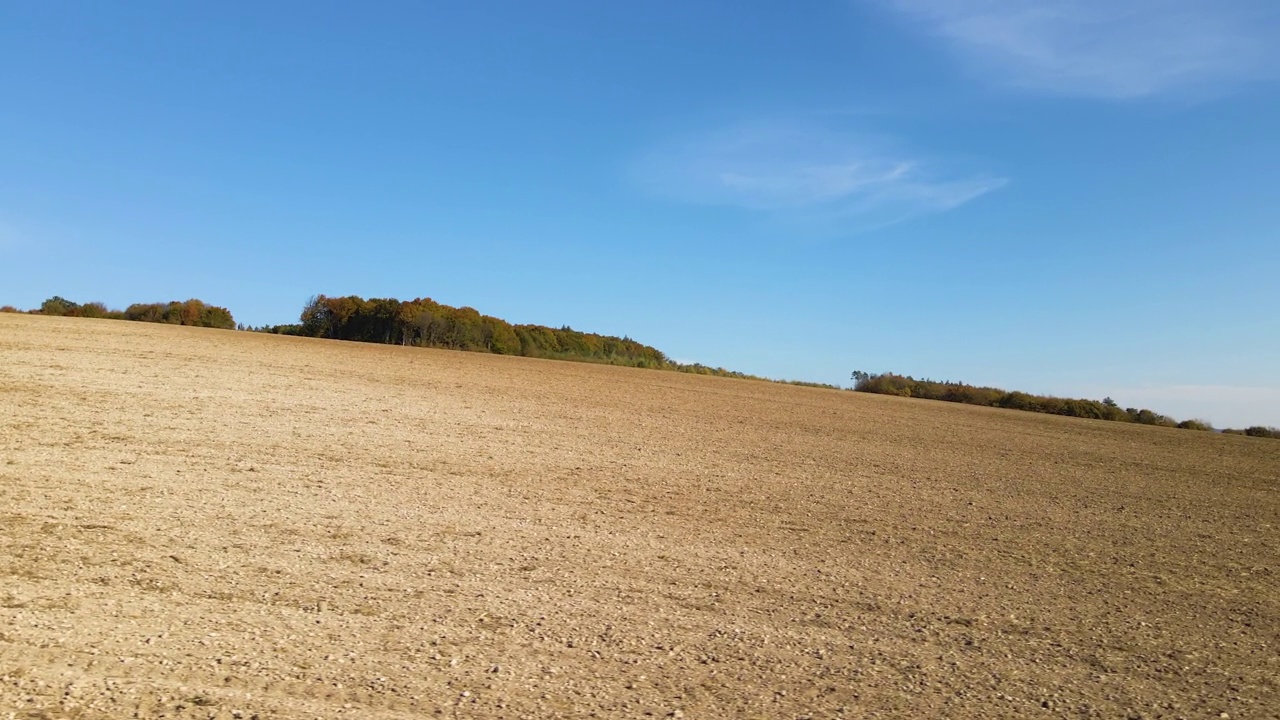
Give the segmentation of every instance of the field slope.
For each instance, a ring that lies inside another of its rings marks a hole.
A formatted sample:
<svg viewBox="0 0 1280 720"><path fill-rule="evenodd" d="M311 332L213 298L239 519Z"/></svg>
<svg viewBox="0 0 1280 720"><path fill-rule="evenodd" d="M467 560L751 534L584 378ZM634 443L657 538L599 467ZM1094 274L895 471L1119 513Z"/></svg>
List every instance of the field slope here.
<svg viewBox="0 0 1280 720"><path fill-rule="evenodd" d="M1280 691L1280 442L789 386L601 366L109 321L0 314L0 712L16 718L599 717L1219 717L1277 717Z"/></svg>

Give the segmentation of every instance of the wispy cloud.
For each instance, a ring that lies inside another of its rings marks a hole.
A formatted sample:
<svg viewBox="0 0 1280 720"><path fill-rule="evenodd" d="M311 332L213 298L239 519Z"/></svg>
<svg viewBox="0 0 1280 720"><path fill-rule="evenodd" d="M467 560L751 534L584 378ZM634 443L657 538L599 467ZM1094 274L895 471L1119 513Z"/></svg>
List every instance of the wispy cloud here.
<svg viewBox="0 0 1280 720"><path fill-rule="evenodd" d="M1235 84L1280 76L1280 4L1274 0L881 0L952 44L974 72L994 83L1070 95L1117 99L1144 97L1182 91L1215 93Z"/></svg>
<svg viewBox="0 0 1280 720"><path fill-rule="evenodd" d="M637 163L634 173L640 183L655 194L686 203L733 206L819 227L826 231L854 233L899 222L919 215L951 210L1007 183L1005 179L958 168L896 149L884 140L801 125L773 124L741 126L653 149Z"/></svg>

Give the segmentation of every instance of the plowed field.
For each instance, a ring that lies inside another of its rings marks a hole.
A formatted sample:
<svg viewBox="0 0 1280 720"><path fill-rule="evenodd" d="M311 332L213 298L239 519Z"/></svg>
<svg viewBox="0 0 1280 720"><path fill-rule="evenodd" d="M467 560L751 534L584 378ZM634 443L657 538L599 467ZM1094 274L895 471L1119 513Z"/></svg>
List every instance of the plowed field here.
<svg viewBox="0 0 1280 720"><path fill-rule="evenodd" d="M0 315L0 715L19 718L838 717L1280 718L1280 442L654 371L108 321Z"/></svg>

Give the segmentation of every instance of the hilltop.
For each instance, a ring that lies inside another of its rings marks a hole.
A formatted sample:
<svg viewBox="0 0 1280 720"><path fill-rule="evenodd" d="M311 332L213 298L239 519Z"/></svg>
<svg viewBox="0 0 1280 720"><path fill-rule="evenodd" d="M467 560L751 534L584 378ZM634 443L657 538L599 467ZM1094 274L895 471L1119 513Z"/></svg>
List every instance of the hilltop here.
<svg viewBox="0 0 1280 720"><path fill-rule="evenodd" d="M31 716L120 717L300 716L655 717L976 717L1184 715L1250 717L1280 706L1280 687L1266 661L1276 644L1280 443L1206 433L604 365L161 325L0 314L0 485L8 512L0 538L0 708Z"/></svg>

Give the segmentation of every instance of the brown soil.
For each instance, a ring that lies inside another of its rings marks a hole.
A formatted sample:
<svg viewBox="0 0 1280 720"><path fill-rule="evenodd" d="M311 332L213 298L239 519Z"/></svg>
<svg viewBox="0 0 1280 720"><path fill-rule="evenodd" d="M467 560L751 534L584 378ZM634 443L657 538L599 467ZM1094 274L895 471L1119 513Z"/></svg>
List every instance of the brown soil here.
<svg viewBox="0 0 1280 720"><path fill-rule="evenodd" d="M0 315L0 717L35 718L761 717L1276 717L1280 704L1280 442L653 371L106 321Z"/></svg>

